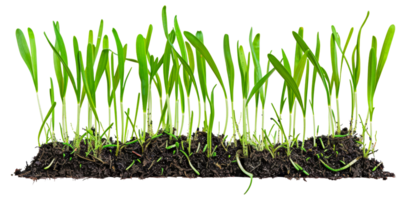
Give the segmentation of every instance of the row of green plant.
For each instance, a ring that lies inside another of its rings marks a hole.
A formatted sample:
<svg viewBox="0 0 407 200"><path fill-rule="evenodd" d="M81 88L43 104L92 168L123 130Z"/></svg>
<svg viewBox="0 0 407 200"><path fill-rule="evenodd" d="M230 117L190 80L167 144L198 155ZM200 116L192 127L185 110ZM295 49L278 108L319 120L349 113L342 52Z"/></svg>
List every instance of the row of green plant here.
<svg viewBox="0 0 407 200"><path fill-rule="evenodd" d="M190 145L192 140L192 125L195 111L198 126L208 133L212 133L214 128L215 104L214 88L208 88L207 75L213 72L224 95L226 116L222 133L226 135L229 117L232 121L232 134L229 141L224 140L224 146L236 145L239 138L242 147L241 156L247 157L249 153L248 149L249 145L260 151L267 150L274 158L278 149L285 148L289 158L295 167L302 168L290 159L290 155L294 147L304 149L304 142L300 144L295 123L297 106L301 109L303 120L302 142L305 140L307 106L309 102L313 117L313 145L317 146L317 138L319 129L316 125L314 110L315 104L314 96L316 83L320 80L325 88L328 112L328 137L344 137L341 133L339 98L343 65L347 67L350 75L351 103L351 115L348 135L352 136L356 133L358 121L362 124L361 144L366 158L375 151L372 126L374 107L373 101L377 86L387 59L396 26L390 25L378 57L377 39L373 35L367 63L368 72L367 97L369 110L365 122L359 113L357 92L362 65L360 40L363 28L370 14L368 13L359 30L356 44L353 48L351 59L345 56L355 29L351 28L344 44L339 34L333 25L330 40L331 75L319 62L320 42L318 33L316 47L313 52L303 38L304 28L292 33L296 43L294 60L291 64L283 49L280 60L271 51L267 56L267 70L263 73L260 58L260 34L253 35L253 29L250 30L249 40L250 50L246 53L238 40L236 52L232 53L228 34L224 35L223 48L229 86L228 90L220 73L219 68L204 43L203 32L197 31L195 35L187 31L182 32L176 16L174 18L174 28L168 29L166 9L165 5L162 11L162 22L166 42L163 55L154 56L150 54L149 47L154 26L149 26L146 35L138 34L135 46L137 58L129 58L127 54L128 46L121 41L118 33L114 28L112 32L116 47L109 47L109 36L103 34L103 20L100 24L95 44L93 31L90 29L86 50L83 54L79 47L77 38L73 36L73 42L75 63L68 63L68 55L58 22L53 23L55 38L54 43L44 34L53 52L54 69L62 105L62 117L59 126L62 142L79 154L81 141L89 145L86 153L98 157L102 149L109 146L117 146L116 156L122 146L138 141L143 148L149 137L158 137L163 133L170 135L169 145L174 145L183 130L185 118L188 129L187 140ZM39 146L41 135L45 135L45 143L56 143L55 114L56 102L54 85L51 77L50 100L52 105L45 117L42 112L38 95L37 56L34 32L28 27L29 46L22 31L17 29L16 34L19 51L32 76L36 92L42 123L38 136ZM268 80L275 71L284 79L279 110L271 103L275 115L274 122L269 128L265 127L264 114L268 89ZM134 114L130 114L130 108L125 109L123 105L124 93L131 68L126 71L125 62L138 63L138 70L141 86ZM69 142L66 103L66 93L70 84L73 88L77 102L77 122L72 143ZM97 87L104 77L107 84L107 97L109 116L108 126L103 126L98 113L99 108L96 103L102 99L96 96ZM239 105L234 105L235 71L236 64L239 70L243 103ZM154 87L160 100L160 116L154 116L159 129L153 130L152 103ZM255 102L255 113L254 130L250 131L248 112L249 103L253 98ZM81 126L79 122L85 100L87 99L87 108L88 124ZM284 127L281 118L286 102L288 102L289 120L289 128ZM206 152L208 157L214 156L216 147L212 149L212 134L208 134ZM142 129L136 126L140 100L143 114ZM198 100L197 108L190 108L190 100L192 89ZM259 102L261 107L261 129L257 130L257 121ZM241 120L236 119L236 106L241 106ZM332 94L335 90L336 110L332 107ZM109 140L112 132L116 138L116 142ZM188 152L186 156L192 154L189 144ZM238 63L232 61L236 55ZM175 97L175 102L171 102L171 97ZM311 95L307 93L311 86ZM81 131L81 127L85 127L85 132ZM238 165L241 166L238 155Z"/></svg>

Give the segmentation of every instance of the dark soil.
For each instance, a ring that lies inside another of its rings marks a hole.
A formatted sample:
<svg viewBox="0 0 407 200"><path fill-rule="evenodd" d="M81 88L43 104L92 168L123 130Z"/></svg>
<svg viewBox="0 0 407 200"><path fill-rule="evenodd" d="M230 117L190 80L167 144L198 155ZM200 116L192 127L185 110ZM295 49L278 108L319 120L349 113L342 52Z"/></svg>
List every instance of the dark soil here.
<svg viewBox="0 0 407 200"><path fill-rule="evenodd" d="M77 179L84 178L98 178L113 177L128 178L137 177L142 179L152 177L186 177L190 178L201 177L248 177L241 170L236 162L236 153L241 147L239 140L236 148L233 143L227 147L221 144L224 135L217 136L213 135L212 150L217 146L215 157L207 158L207 152L202 152L205 145L207 133L197 131L197 135L193 136L190 159L192 164L199 172L199 177L191 168L186 157L180 150L184 147L184 152L188 153L188 144L185 136L178 138L179 148L166 149L166 141L169 145L174 144L175 140L169 141L169 136L165 134L152 140L148 139L144 146L144 153L139 143L130 144L121 149L118 156L115 155L116 146L104 148L96 158L92 153L86 156L87 146L82 142L79 154L70 154L74 150L61 143L53 144L45 144L40 147L38 153L28 165L28 162L24 170L16 169L14 174L20 177L24 177L33 179L65 177ZM280 177L293 178L326 178L334 180L351 177L379 178L396 177L393 173L383 171L384 164L380 165L376 170L372 171L380 162L373 158L367 159L361 158L349 168L338 172L334 172L325 167L318 159L317 154L324 155L323 161L333 168L337 169L346 166L340 160L347 164L356 158L362 155L361 145L354 141L360 139L356 136L349 136L335 139L322 136L317 138L317 147L313 147L313 137L306 140L304 145L306 152L294 145L292 150L291 159L305 169L309 173L308 177L301 171L297 171L291 163L286 154L286 149L281 148L276 151L276 157L273 159L269 151L256 151L253 147L249 147L249 157L241 159L244 168L258 178ZM50 164L53 159L56 159L48 170L43 169ZM319 138L324 142L325 150L321 144ZM341 134L347 134L346 127ZM127 170L133 161L136 162ZM335 152L333 148L334 143L336 147Z"/></svg>

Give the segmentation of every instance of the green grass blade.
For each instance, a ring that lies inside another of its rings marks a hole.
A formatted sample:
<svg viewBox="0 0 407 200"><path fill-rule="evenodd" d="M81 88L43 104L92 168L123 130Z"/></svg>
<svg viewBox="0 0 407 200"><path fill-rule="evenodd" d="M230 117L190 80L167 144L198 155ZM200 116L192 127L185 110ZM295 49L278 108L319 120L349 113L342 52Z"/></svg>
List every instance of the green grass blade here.
<svg viewBox="0 0 407 200"><path fill-rule="evenodd" d="M168 14L168 6L167 4L163 4L160 8L160 22L162 33L163 31L164 40L171 39L169 38L170 24Z"/></svg>
<svg viewBox="0 0 407 200"><path fill-rule="evenodd" d="M107 50L103 50L100 56L99 61L96 72L95 81L95 87L97 88L100 81L105 71L106 67L106 66L108 63L109 51Z"/></svg>
<svg viewBox="0 0 407 200"><path fill-rule="evenodd" d="M47 37L47 39L49 43L54 51L54 64L55 70L57 74L59 77L58 83L60 88L61 98L64 98L67 90L68 78L68 76L74 88L76 94L77 92L78 94L78 89L76 88L74 79L72 74L68 66L68 61L67 54L64 42L60 33L59 23L57 22L58 23L53 23L54 26L54 30L56 38L56 43L54 48ZM60 64L61 62L63 67L62 72Z"/></svg>
<svg viewBox="0 0 407 200"><path fill-rule="evenodd" d="M169 85L170 67L171 49L171 47L168 41L167 42L165 48L163 59L163 70L164 84L166 92L166 94L169 94ZM171 40L171 39L175 39L175 36L174 32L171 32L170 36L169 36L172 43L175 40Z"/></svg>
<svg viewBox="0 0 407 200"><path fill-rule="evenodd" d="M146 57L145 50L145 40L144 38L140 33L137 37L136 45L137 53L137 58L139 62L139 75L141 82L142 104L143 102L143 112L145 113L147 108L148 88L148 70Z"/></svg>
<svg viewBox="0 0 407 200"><path fill-rule="evenodd" d="M389 53L392 41L394 36L395 30L395 26L393 25L392 24L389 28L384 41L381 52L378 64L377 66L376 81L375 85L374 90L375 91L383 69Z"/></svg>
<svg viewBox="0 0 407 200"><path fill-rule="evenodd" d="M190 81L191 81L196 91L197 91L198 91L198 90L196 82L194 76L194 74L191 68L186 62L184 59L180 58L179 60L181 61L184 71L188 73ZM199 94L198 92L197 93L197 98L200 99ZM174 48L174 52L178 55L179 58L179 55L175 50Z"/></svg>
<svg viewBox="0 0 407 200"><path fill-rule="evenodd" d="M153 43L153 38L155 30L155 27L153 23L148 23L147 26L145 35L146 37L145 41L146 49L146 53L151 54L151 46Z"/></svg>
<svg viewBox="0 0 407 200"><path fill-rule="evenodd" d="M129 66L129 69L127 69L126 78L126 80L124 82L124 91L127 91L127 87L129 84L130 79L131 75L132 74L134 70L134 66Z"/></svg>
<svg viewBox="0 0 407 200"><path fill-rule="evenodd" d="M250 100L253 96L255 94L259 91L262 86L274 72L275 70L275 68L273 69L263 76L255 85L252 89L248 98L247 97L246 106L247 106Z"/></svg>
<svg viewBox="0 0 407 200"><path fill-rule="evenodd" d="M340 82L339 71L338 67L337 56L335 40L335 35L336 34L332 33L330 43L331 62L332 65L333 77L331 81L335 84L336 92L336 96L338 99L339 94Z"/></svg>
<svg viewBox="0 0 407 200"><path fill-rule="evenodd" d="M278 118L279 117L278 114L279 116L278 110L275 103L273 102L269 102L270 107L272 112L274 113L272 114Z"/></svg>
<svg viewBox="0 0 407 200"><path fill-rule="evenodd" d="M355 36L356 27L352 26L350 26L347 33L346 34L345 40L343 48L343 54L341 54L341 61L346 65L344 66L349 66L348 52L349 48L354 36Z"/></svg>
<svg viewBox="0 0 407 200"><path fill-rule="evenodd" d="M88 98L89 104L91 108L96 120L99 122L98 114L97 113L96 109L96 105L93 99L94 99L93 92L90 88L89 85L88 80L88 76L83 65L81 65L82 61L81 63L82 58L82 54L79 50L79 57L78 57L80 61L79 62L82 75L83 83L84 83L84 87L86 94ZM88 44L89 47L92 44ZM89 50L91 49L89 48L88 48Z"/></svg>
<svg viewBox="0 0 407 200"><path fill-rule="evenodd" d="M334 40L338 46L338 47L342 53L342 51L340 39L340 37L333 24L331 27L331 28L333 36L330 37L335 39Z"/></svg>
<svg viewBox="0 0 407 200"><path fill-rule="evenodd" d="M234 93L234 67L232 57L230 52L229 37L226 33L224 36L224 41L223 45L226 67L228 75L229 85L231 100L233 103Z"/></svg>
<svg viewBox="0 0 407 200"><path fill-rule="evenodd" d="M36 46L35 37L33 32L32 29L28 28L28 34L30 43L31 57L32 64L33 74L35 78L35 83L37 91L38 89L38 81L37 64L37 57Z"/></svg>
<svg viewBox="0 0 407 200"><path fill-rule="evenodd" d="M178 61L178 55L174 53L170 54L172 55L173 63L175 63L171 70L171 75L169 81L170 86L169 90L169 94L171 94L172 90L174 88L174 84L177 91L177 86L175 85L178 80L179 76L179 72L180 68ZM176 99L178 99L178 94L176 91Z"/></svg>
<svg viewBox="0 0 407 200"><path fill-rule="evenodd" d="M124 79L124 68L125 56L124 49L117 33L117 32L113 27L112 31L115 39L118 55L118 72L114 73L119 77L117 79L115 76L115 80L113 84L113 91L116 91L116 89L118 86L118 79L120 82L121 90L123 89ZM121 101L122 99L122 91L121 93Z"/></svg>
<svg viewBox="0 0 407 200"><path fill-rule="evenodd" d="M181 56L185 61L189 61L187 56L187 52L181 30L180 29L179 24L177 18L177 16L175 16L174 19L174 24L175 32L179 47L181 52ZM190 82L188 74L186 71L186 69L184 69L183 72L183 78L185 87L187 87L191 84L188 82Z"/></svg>
<svg viewBox="0 0 407 200"><path fill-rule="evenodd" d="M91 98L93 102L95 107L96 107L96 99L95 95L96 89L95 85L94 70L93 66L94 64L93 60L94 56L93 53L94 53L92 44L88 43L87 47L86 62L85 74L89 91L91 95L88 95L88 98ZM84 82L85 84L85 81Z"/></svg>
<svg viewBox="0 0 407 200"><path fill-rule="evenodd" d="M226 99L227 97L227 95L226 90L224 86L223 81L220 74L218 69L212 57L209 52L205 46L197 37L190 33L186 31L184 33L185 36L188 40L195 48L199 50L202 55L208 63L216 77L221 85L222 88L225 96Z"/></svg>
<svg viewBox="0 0 407 200"><path fill-rule="evenodd" d="M72 83L76 82L75 81L71 67L68 67L68 66L62 59L61 55L58 53L55 54L58 56L59 60L62 60L62 65L64 68L64 73L68 74L69 81L71 82L71 85L73 85ZM57 52L57 51L51 40L51 39L48 34L47 31L41 31L41 33L44 39L48 46L52 51ZM73 87L74 92L79 91L80 91L80 88Z"/></svg>
<svg viewBox="0 0 407 200"><path fill-rule="evenodd" d="M297 84L297 86L299 86L301 82L303 74L304 74L305 66L307 60L307 56L305 54L301 56L300 60L299 60L295 70L294 72L294 76L293 77Z"/></svg>
<svg viewBox="0 0 407 200"><path fill-rule="evenodd" d="M287 71L292 77L293 73L291 66L290 57L289 58L287 52L284 47L281 47L279 48L280 52L280 59L283 63L283 65ZM294 106L294 101L295 97L293 96L293 92L292 92L290 87L287 87L287 92L286 90L287 98L287 111L292 111ZM280 74L279 76L281 77Z"/></svg>
<svg viewBox="0 0 407 200"><path fill-rule="evenodd" d="M150 72L149 70L150 82L151 82L157 73L159 69L160 66L158 64L158 58L155 58L152 54L149 58L147 55L147 53L146 51L147 61L150 65Z"/></svg>
<svg viewBox="0 0 407 200"><path fill-rule="evenodd" d="M38 136L38 145L41 146L40 142L40 138L42 130L46 122L50 116L53 112L54 109L56 105L56 102L54 102L48 112L41 125Z"/></svg>
<svg viewBox="0 0 407 200"><path fill-rule="evenodd" d="M329 86L327 84L325 75L323 75L322 71L317 58L316 57L312 52L308 46L304 41L297 33L293 32L293 35L296 41L305 53L306 54L308 58L314 66L314 70L316 69L324 85L326 92L327 97L328 105L331 105L330 92Z"/></svg>
<svg viewBox="0 0 407 200"><path fill-rule="evenodd" d="M17 29L16 32L16 37L19 50L21 56L29 70L33 80L34 86L37 92L38 92L38 85L36 79L35 72L33 71L33 67L31 54L25 37L23 32L19 29Z"/></svg>
<svg viewBox="0 0 407 200"><path fill-rule="evenodd" d="M78 42L76 37L74 36L73 40L74 52L75 61L76 67L76 86L77 90L75 91L76 93L77 101L80 102L81 98L81 91L80 91L82 86L81 77L81 71L79 65L77 64L78 62L78 57L79 47ZM83 63L82 64L83 66Z"/></svg>
<svg viewBox="0 0 407 200"><path fill-rule="evenodd" d="M282 113L286 100L285 96L286 88L286 84L284 81L284 83L281 96L280 103L280 113Z"/></svg>
<svg viewBox="0 0 407 200"><path fill-rule="evenodd" d="M242 46L239 47L239 41L237 44L237 49L238 61L241 78L242 94L244 98L247 98L248 94L248 80L246 80L247 75L248 73L248 69L247 64L245 58L244 50Z"/></svg>
<svg viewBox="0 0 407 200"><path fill-rule="evenodd" d="M304 107L302 98L297 85L295 81L291 76L284 66L280 63L276 57L271 54L268 54L268 57L270 61L279 74L283 77L288 87L290 88L297 99L298 103L299 103L302 110L304 110Z"/></svg>

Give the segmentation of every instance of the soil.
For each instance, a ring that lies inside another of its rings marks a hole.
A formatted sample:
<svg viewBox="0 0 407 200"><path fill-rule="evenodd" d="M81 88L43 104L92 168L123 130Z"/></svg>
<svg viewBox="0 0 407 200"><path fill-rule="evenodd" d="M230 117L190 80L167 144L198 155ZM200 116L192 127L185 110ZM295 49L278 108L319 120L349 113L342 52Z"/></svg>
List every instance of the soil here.
<svg viewBox="0 0 407 200"><path fill-rule="evenodd" d="M142 179L152 177L186 177L190 178L201 177L249 177L241 171L236 161L236 152L242 148L239 140L236 148L234 142L228 146L222 145L223 135L212 135L212 151L217 145L215 157L207 158L207 152L203 152L204 147L207 143L206 137L207 133L198 131L194 133L191 148L192 154L189 158L193 166L200 173L199 177L191 167L186 157L181 151L182 150L188 154L187 136L178 137L179 148L166 149L167 141L169 146L175 143L175 139L170 140L168 134L163 134L159 137L152 140L147 138L143 152L139 142L127 145L120 150L116 157L116 146L104 148L96 157L91 153L86 156L87 145L82 142L79 153L71 153L73 149L61 143L51 144L45 144L40 147L38 153L28 165L28 162L24 170L16 169L14 175L35 180L46 178L52 178L63 177L76 179L89 178L119 177L123 179L135 177ZM384 171L384 164L379 165L376 170L372 171L380 162L373 158L368 159L362 158L347 169L337 172L332 171L324 166L319 160L317 155L321 155L323 162L335 169L341 168L363 154L360 144L354 141L361 139L356 136L349 136L338 138L329 138L324 135L317 138L317 146L313 147L313 138L308 138L304 145L306 152L293 144L291 158L310 174L308 175L296 170L287 156L285 148L280 148L275 152L277 157L273 158L268 150L258 151L250 145L248 157L240 159L245 170L251 173L257 178L284 177L289 179L312 178L327 178L333 180L352 177L359 177L381 179L385 180L389 177L395 177L394 173ZM346 127L341 134L347 134ZM43 169L48 166L54 161L48 169ZM322 146L319 138L321 138L324 146ZM302 142L298 141L301 148Z"/></svg>

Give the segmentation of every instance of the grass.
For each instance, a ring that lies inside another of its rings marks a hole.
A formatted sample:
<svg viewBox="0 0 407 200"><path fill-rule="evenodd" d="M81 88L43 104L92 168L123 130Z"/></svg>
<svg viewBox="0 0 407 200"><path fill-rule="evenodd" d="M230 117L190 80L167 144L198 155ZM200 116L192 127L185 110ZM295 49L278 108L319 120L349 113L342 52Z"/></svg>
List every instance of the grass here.
<svg viewBox="0 0 407 200"><path fill-rule="evenodd" d="M320 144L325 148L316 125L315 110L317 105L315 99L316 85L322 83L326 94L328 118L328 137L344 137L348 135L341 135L340 92L343 65L347 66L350 75L351 113L349 136L357 132L357 117L362 125L361 143L365 158L374 153L377 140L373 143L373 130L374 96L388 56L395 31L395 26L391 25L384 40L379 57L377 39L373 35L367 65L367 83L368 115L364 122L359 114L357 97L358 85L362 67L361 58L361 33L368 17L368 13L359 30L356 43L349 62L347 55L354 29L350 29L343 47L340 36L333 25L330 40L330 60L331 70L324 68L320 62L320 38L318 32L315 52L311 50L304 37L304 28L300 27L297 32L292 32L296 44L294 62L290 62L283 49L280 56L271 51L266 55L267 69L263 74L260 56L260 34L254 34L251 28L249 34L249 51L245 52L242 44L237 41L236 49L231 49L229 35L225 34L223 40L223 50L228 82L228 90L218 66L204 42L203 31L198 31L194 34L181 30L177 16L174 17L174 28L169 31L165 5L162 11L162 23L165 38L164 53L160 56L154 56L149 50L154 26L149 24L146 35L138 34L136 38L136 59L127 57L127 44L123 44L116 29L111 29L116 46L115 51L109 48L109 35L103 35L103 19L100 23L95 44L92 31L89 32L86 51L80 51L77 37L73 37L75 68L69 61L59 22L52 23L55 36L54 44L44 32L44 34L53 53L55 77L59 91L62 113L60 132L64 148L71 149L72 154L79 154L81 143L89 144L85 156L91 155L97 158L103 148L117 146L116 157L123 146L140 142L142 148L152 140L164 134L170 135L166 148L173 153L180 152L186 157L191 168L199 175L190 159L195 153L204 152L209 159L218 156L216 150L220 148L228 149L229 145L241 142L242 148L236 155L236 161L242 172L252 178L253 174L246 171L240 159L249 157L249 149L269 152L273 158L278 157L277 149L284 148L293 167L307 176L308 172L290 157L294 149L306 151L304 142L299 145L302 134L302 141L306 140L307 106L309 102L313 117L313 146ZM38 134L38 145L42 145L41 138L43 132L46 142L56 144L55 127L55 111L57 104L52 77L49 91L51 106L44 118L40 104L37 65L37 53L34 32L28 27L29 43L20 29L16 30L17 45L21 56L30 73L36 93L41 120L41 124ZM140 86L133 120L129 108L124 108L123 101L127 81L130 76L131 68L126 71L125 62L137 63ZM281 93L279 110L271 103L275 116L272 123L265 123L266 102L267 96L275 95L268 93L268 80L274 72L278 73L284 83ZM223 132L219 121L218 134L224 135L221 144L215 145L212 138L217 110L215 90L216 85L220 85L225 101L225 110L226 118L223 124ZM77 120L73 139L70 144L69 136L66 105L68 82L70 82L75 94L77 106ZM104 120L98 113L96 92L99 84L105 80L107 85L108 125L104 130ZM197 128L201 128L201 117L203 118L202 131L207 132L206 145L199 143L197 152L192 152L190 143L198 137L193 132L194 117L197 122ZM153 100L160 98L160 114L156 133L153 129ZM80 123L81 111L86 96L88 106L88 123L82 132ZM242 102L241 106L235 107L235 82L239 77L241 82ZM301 110L303 121L302 132L296 131L296 114L297 104ZM332 171L345 170L361 157L347 164L343 160L341 169L333 169L320 158L322 164ZM289 113L289 128L285 127L281 117L287 102ZM252 98L254 101L254 128L251 132L249 113ZM143 125L139 127L137 122L140 100L143 113ZM197 99L197 106L191 108L191 93L194 89ZM186 123L187 127L187 142L179 141ZM259 103L261 103L261 130L257 129ZM213 73L217 83L208 85L208 73ZM232 122L231 141L227 143L229 118ZM234 54L236 57L240 77L235 76ZM332 107L332 94L335 89L336 113ZM116 141L110 139L112 128L115 133ZM236 112L241 112L241 119L237 121ZM157 90L158 96L153 96L153 90ZM169 100L175 96L175 103ZM135 160L126 169L130 169ZM250 59L254 65L251 69ZM120 112L117 106L120 101ZM207 64L211 70L207 72ZM370 125L369 129L367 123L369 119ZM46 169L51 167L52 161ZM275 125L277 130L272 131ZM186 116L187 122L183 124ZM210 85L214 85L210 91Z"/></svg>

